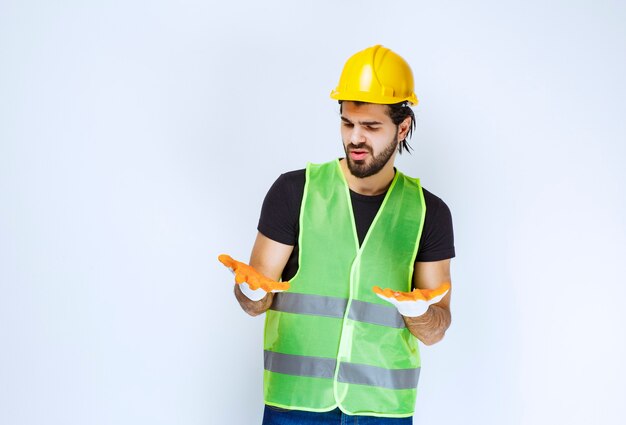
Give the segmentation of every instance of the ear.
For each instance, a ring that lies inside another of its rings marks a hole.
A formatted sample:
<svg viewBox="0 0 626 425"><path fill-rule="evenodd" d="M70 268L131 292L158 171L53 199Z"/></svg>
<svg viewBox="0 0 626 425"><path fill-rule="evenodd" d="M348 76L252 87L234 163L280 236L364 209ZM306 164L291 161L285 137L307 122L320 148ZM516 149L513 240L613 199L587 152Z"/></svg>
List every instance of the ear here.
<svg viewBox="0 0 626 425"><path fill-rule="evenodd" d="M409 115L399 124L398 129L398 131L397 136L399 141L401 141L405 140L408 134L408 132L411 126L412 119Z"/></svg>

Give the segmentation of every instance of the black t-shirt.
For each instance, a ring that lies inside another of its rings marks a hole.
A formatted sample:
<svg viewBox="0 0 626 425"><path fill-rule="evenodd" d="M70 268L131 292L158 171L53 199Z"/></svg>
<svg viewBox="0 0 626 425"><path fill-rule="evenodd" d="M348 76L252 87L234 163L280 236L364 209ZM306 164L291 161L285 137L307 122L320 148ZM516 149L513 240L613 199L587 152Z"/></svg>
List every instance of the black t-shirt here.
<svg viewBox="0 0 626 425"><path fill-rule="evenodd" d="M295 246L282 274L283 281L289 280L293 277L298 269L298 247L299 221L301 202L304 194L305 178L305 169L282 174L274 183L265 197L257 229L268 238L281 243ZM423 262L436 261L453 258L455 254L452 221L450 210L442 200L423 188L426 211L423 228L416 260ZM368 230L384 200L385 193L373 196L362 195L350 190L352 206L355 217L355 223L360 244L362 243Z"/></svg>

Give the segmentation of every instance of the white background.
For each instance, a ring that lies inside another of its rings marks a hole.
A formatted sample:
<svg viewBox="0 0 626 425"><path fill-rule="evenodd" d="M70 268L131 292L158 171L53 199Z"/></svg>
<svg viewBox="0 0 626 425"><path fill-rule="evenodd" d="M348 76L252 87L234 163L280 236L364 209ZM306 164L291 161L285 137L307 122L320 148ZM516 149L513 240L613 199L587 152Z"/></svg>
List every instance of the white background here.
<svg viewBox="0 0 626 425"><path fill-rule="evenodd" d="M399 158L398 167L448 202L454 217L457 257L453 262L453 325L442 342L424 350L415 424L623 424L626 420L624 275L626 151L626 6L619 0L571 1L230 1L0 1L0 424L260 424L262 408L262 319L245 316L232 296L232 278L215 259L222 251L247 262L263 197L279 173L342 155L337 104L328 98L346 59L353 53L378 42L403 55L413 67L419 100L413 155Z"/></svg>

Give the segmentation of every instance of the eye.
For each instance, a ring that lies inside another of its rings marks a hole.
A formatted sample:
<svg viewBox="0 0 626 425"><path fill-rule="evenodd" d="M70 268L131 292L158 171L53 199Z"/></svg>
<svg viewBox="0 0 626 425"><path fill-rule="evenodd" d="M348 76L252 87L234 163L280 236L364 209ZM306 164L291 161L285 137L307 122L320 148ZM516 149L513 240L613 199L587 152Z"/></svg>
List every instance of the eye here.
<svg viewBox="0 0 626 425"><path fill-rule="evenodd" d="M379 130L380 127L367 126L366 128L370 131L374 132L375 131Z"/></svg>
<svg viewBox="0 0 626 425"><path fill-rule="evenodd" d="M342 125L347 128L353 128L354 126L354 124L347 122L343 121L345 122L342 122Z"/></svg>

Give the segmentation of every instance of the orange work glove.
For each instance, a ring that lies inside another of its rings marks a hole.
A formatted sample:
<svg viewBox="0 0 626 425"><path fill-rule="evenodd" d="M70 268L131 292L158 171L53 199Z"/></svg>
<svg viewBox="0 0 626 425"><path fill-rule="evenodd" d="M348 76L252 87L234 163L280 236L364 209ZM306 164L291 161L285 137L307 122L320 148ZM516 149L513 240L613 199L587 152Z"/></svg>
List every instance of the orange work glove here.
<svg viewBox="0 0 626 425"><path fill-rule="evenodd" d="M377 296L384 300L389 302L395 306L400 314L407 317L415 317L423 315L427 311L429 306L438 302L447 294L451 287L449 283L444 283L437 288L432 290L424 289L415 289L410 292L399 292L388 288L384 289L374 285L373 290Z"/></svg>
<svg viewBox="0 0 626 425"><path fill-rule="evenodd" d="M274 293L284 291L290 288L289 282L278 282L270 279L260 273L252 267L244 263L235 260L227 255L223 254L218 256L219 261L231 270L235 276L235 282L240 285L240 289L247 297L253 301L258 301L265 297L270 292Z"/></svg>

